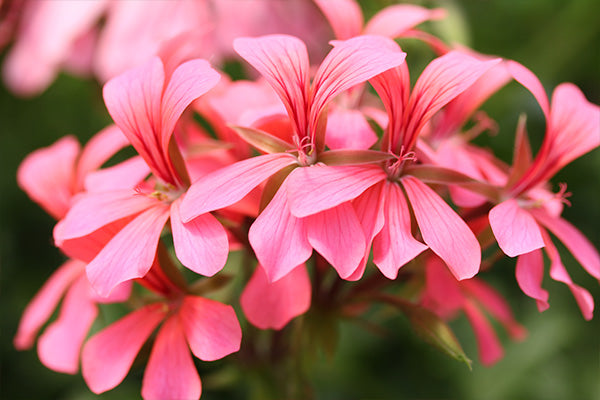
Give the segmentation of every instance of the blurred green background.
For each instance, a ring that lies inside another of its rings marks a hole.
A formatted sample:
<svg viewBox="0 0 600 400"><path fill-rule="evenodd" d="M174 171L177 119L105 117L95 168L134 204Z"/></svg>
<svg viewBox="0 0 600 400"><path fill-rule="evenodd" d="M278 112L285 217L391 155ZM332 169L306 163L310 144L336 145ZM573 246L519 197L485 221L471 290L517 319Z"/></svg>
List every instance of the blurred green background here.
<svg viewBox="0 0 600 400"><path fill-rule="evenodd" d="M340 352L331 360L324 357L314 372L318 399L526 399L535 400L600 399L600 317L584 321L568 289L545 278L544 285L550 292L550 309L540 315L533 301L520 293L514 279L514 260L504 260L486 278L508 297L519 319L530 332L525 342L513 343L499 330L506 352L505 358L492 368L484 368L478 361L474 338L464 316L451 324L467 353L474 361L473 372L418 340L402 315L386 324L390 335L379 337L350 325L342 325ZM18 99L0 87L0 293L1 297L0 348L0 399L89 399L98 398L88 391L80 375L70 376L53 372L41 366L35 351L17 352L11 345L19 318L26 304L63 258L52 245L53 220L17 188L15 176L18 164L30 151L49 145L63 135L75 134L83 143L109 122L101 97L101 88L95 82L62 75L45 93L34 99ZM428 25L432 31L447 39L472 46L475 50L519 61L537 74L549 94L561 82L569 81L579 86L590 101L600 104L600 2L596 0L475 0L463 1L420 2L428 7L443 6L450 10L448 21ZM562 214L600 248L600 151L596 150L571 163L553 179L554 183L567 182L573 205ZM484 109L501 124L498 136L479 138L480 144L492 147L506 161L510 157L516 121L520 112L528 112L530 133L535 143L540 143L544 127L541 113L532 97L517 84L511 84L488 102ZM576 282L590 290L597 302L600 298L597 281L587 275L573 258L559 246L566 267ZM107 399L139 398L141 375L139 370L130 374L123 385L99 397ZM231 392L205 391L203 399L245 398L245 387L241 386ZM367 15L392 1L362 1ZM415 44L407 43L407 51Z"/></svg>

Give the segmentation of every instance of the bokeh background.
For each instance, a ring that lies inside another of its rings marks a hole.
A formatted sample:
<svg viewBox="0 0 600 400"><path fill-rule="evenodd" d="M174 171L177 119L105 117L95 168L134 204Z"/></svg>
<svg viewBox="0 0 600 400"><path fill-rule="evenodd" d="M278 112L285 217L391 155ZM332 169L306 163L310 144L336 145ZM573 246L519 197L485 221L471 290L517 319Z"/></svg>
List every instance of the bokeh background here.
<svg viewBox="0 0 600 400"><path fill-rule="evenodd" d="M317 399L526 399L535 400L600 399L600 317L584 321L568 289L545 278L544 285L550 292L550 309L540 315L532 300L520 293L514 279L514 260L506 259L487 274L486 279L507 296L518 318L530 332L525 342L513 343L499 330L506 352L504 359L489 369L478 363L474 338L464 316L451 323L468 356L474 360L472 371L425 344L413 334L405 318L399 315L386 321L387 335L375 335L351 324L342 324L339 350L333 359L323 356L314 371ZM94 81L62 75L44 94L32 99L17 98L0 85L0 399L59 399L78 400L99 398L88 391L80 375L62 375L46 369L40 363L34 350L17 353L11 344L20 315L27 303L63 258L52 245L53 220L17 188L15 176L19 163L30 151L49 145L63 135L74 134L84 143L110 121L101 99L101 87ZM596 0L454 0L419 2L429 7L444 6L450 11L447 21L429 24L430 30L448 40L472 46L475 50L519 61L537 74L549 94L561 82L569 81L579 86L590 101L600 104L600 3ZM570 164L553 179L553 183L567 182L573 207L566 208L563 214L600 249L600 151L596 150ZM534 142L540 144L544 130L541 112L530 94L517 84L511 84L487 102L485 109L500 125L499 135L478 137L479 144L492 147L500 157L509 161L518 113L527 112L529 119L528 128ZM590 290L598 303L600 296L597 281L586 274L569 253L559 246L566 267L576 282ZM104 399L138 399L142 373L139 369L132 372L120 387L98 397ZM240 382L236 388L228 392L205 389L203 399L246 399L248 382ZM362 1L363 8L368 15L392 1ZM415 43L401 43L408 53L409 64Z"/></svg>

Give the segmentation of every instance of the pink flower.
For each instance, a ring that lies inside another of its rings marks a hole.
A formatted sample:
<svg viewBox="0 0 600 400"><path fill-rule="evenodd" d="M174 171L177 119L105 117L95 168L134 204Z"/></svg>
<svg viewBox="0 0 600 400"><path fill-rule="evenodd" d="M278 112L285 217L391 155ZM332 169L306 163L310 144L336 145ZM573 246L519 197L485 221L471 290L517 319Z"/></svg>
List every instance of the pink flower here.
<svg viewBox="0 0 600 400"><path fill-rule="evenodd" d="M515 321L509 306L499 293L482 281L476 278L465 280L459 282L449 274L439 258L432 256L427 259L425 273L425 288L421 300L424 306L430 309L443 318L450 319L461 309L467 317L473 329L478 342L479 354L482 364L490 366L503 357L503 350L493 328L482 311L482 309L500 322L511 337L516 340L522 340L526 334L525 329Z"/></svg>
<svg viewBox="0 0 600 400"><path fill-rule="evenodd" d="M285 105L292 128L283 139L264 132L242 128L240 130L260 138L259 149L270 153L242 161L202 178L192 185L182 205L183 221L191 221L207 212L225 207L240 200L262 182L287 167L279 176L278 184L268 194L272 198L250 229L249 239L260 263L264 268L271 282L278 280L309 258L314 248L332 264L344 279L356 269L364 251L364 235L351 204L346 203L309 218L298 218L289 212L287 190L289 179L298 171L317 162L324 148L325 116L326 105L338 94L404 61L404 55L393 41L382 37L364 36L334 43L334 47L322 63L310 86L308 73L309 63L306 48L300 40L290 36L273 35L255 39L241 38L234 42L235 49L262 74L275 90ZM305 201L311 201L312 194L305 197ZM307 188L313 187L312 183L308 183Z"/></svg>
<svg viewBox="0 0 600 400"><path fill-rule="evenodd" d="M39 331L50 318L62 299L61 309L57 319L48 325L38 341L38 354L41 362L49 368L60 372L73 374L78 371L81 346L98 312L97 304L125 301L129 296L131 285L122 285L108 298L99 298L92 289L85 275L85 263L75 260L69 260L54 272L30 302L23 313L14 342L15 347L20 350L31 348ZM86 178L98 168L118 150L126 144L125 138L117 127L111 126L94 136L82 150L75 138L68 136L46 148L40 149L28 155L19 168L17 175L18 183L27 194L51 215L58 219L62 218L67 212L74 198L82 191Z"/></svg>
<svg viewBox="0 0 600 400"><path fill-rule="evenodd" d="M419 135L431 117L445 105L468 87L498 61L481 61L459 52L450 52L432 62L423 72L411 93L407 69L405 65L385 72L371 80L382 99L389 115L389 122L382 141L382 149L394 155L395 159L384 161L382 165L328 166L318 165L300 170L292 176L287 186L291 214L296 217L306 217L352 200L368 243L359 268L352 277L356 280L362 275L372 243L374 262L386 277L394 280L400 267L411 260L428 247L445 261L457 280L469 278L478 272L481 256L480 247L475 237L461 218L431 189L420 180L407 167L415 158L413 150ZM425 245L412 237L409 202L416 218ZM315 190L307 202L308 190ZM314 182L314 186L305 183Z"/></svg>
<svg viewBox="0 0 600 400"><path fill-rule="evenodd" d="M99 394L115 387L124 379L142 346L161 322L163 322L155 339L145 372L142 387L142 398L147 399L163 399L167 398L188 399L199 399L201 392L201 382L189 350L202 361L211 361L219 359L239 350L241 341L241 329L234 311L232 307L212 300L184 293L168 282L157 263L148 275L149 282L144 283L165 298L161 301L151 303L129 314L110 325L90 338L83 347L82 356L82 373L85 381L93 392Z"/></svg>
<svg viewBox="0 0 600 400"><path fill-rule="evenodd" d="M155 57L141 67L130 71L108 82L104 88L105 101L111 116L152 171L152 177L137 188L88 192L80 196L65 218L55 229L54 235L58 247L86 247L91 234L110 226L111 238L98 254L94 254L86 269L90 281L99 294L106 295L119 283L144 276L151 266L163 227L169 218L177 257L184 265L198 273L210 276L219 271L225 263L228 251L226 232L212 215L206 214L192 222L184 224L181 220L179 210L181 199L189 183L187 169L173 134L180 116L188 105L215 85L220 76L205 60L192 60L182 64L166 77L162 61ZM109 174L110 179L122 180L122 169L116 174Z"/></svg>
<svg viewBox="0 0 600 400"><path fill-rule="evenodd" d="M600 108L588 102L578 88L571 84L561 84L554 90L551 106L540 82L531 72L518 63L510 62L509 66L513 77L527 88L535 97L543 111L547 122L546 135L536 158L531 161L531 152L524 128L518 131L515 154L515 159L503 191L503 201L496 205L489 213L490 226L502 251L511 257L519 256L516 270L517 280L523 292L537 301L540 312L548 307L548 293L541 288L543 273L543 260L540 248L544 247L551 261L550 275L554 279L567 284L576 299L585 319L591 319L594 307L591 295L584 289L573 283L562 263L546 229L553 233L575 257L589 274L600 280L600 255L590 242L572 225L560 217L566 186L556 195L551 195L546 189L549 179L559 170L571 161L600 145Z"/></svg>

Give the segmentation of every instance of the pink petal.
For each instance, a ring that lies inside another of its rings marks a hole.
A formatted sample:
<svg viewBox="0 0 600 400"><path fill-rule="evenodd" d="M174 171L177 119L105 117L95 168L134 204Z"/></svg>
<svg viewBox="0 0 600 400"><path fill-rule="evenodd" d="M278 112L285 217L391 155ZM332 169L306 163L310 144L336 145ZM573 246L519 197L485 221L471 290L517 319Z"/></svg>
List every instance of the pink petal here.
<svg viewBox="0 0 600 400"><path fill-rule="evenodd" d="M514 79L521 84L533 94L541 108L545 116L547 121L549 120L550 110L548 99L546 92L538 78L528 69L515 61L509 60L507 63L507 68Z"/></svg>
<svg viewBox="0 0 600 400"><path fill-rule="evenodd" d="M253 189L265 180L283 168L297 162L293 156L286 154L266 154L244 160L223 168L196 181L188 190L181 206L181 214L183 222L188 222L199 215L231 205L239 201Z"/></svg>
<svg viewBox="0 0 600 400"><path fill-rule="evenodd" d="M562 263L560 256L557 250L547 234L544 237L546 245L546 251L551 261L550 274L551 278L567 285L571 291L585 319L590 321L593 317L594 303L592 295L585 289L578 285L574 284L566 269Z"/></svg>
<svg viewBox="0 0 600 400"><path fill-rule="evenodd" d="M212 68L208 62L204 60L196 59L181 64L173 73L167 86L164 91L161 106L161 138L163 151L167 152L170 139L176 123L187 106L193 101L205 93L217 84L220 78L219 73Z"/></svg>
<svg viewBox="0 0 600 400"><path fill-rule="evenodd" d="M124 379L141 347L165 316L168 310L163 303L146 306L125 316L102 330L89 339L84 346L82 352L82 375L88 386L92 392L99 394L115 387Z"/></svg>
<svg viewBox="0 0 600 400"><path fill-rule="evenodd" d="M465 303L464 310L466 315L476 335L480 359L483 365L487 366L491 366L502 358L504 354L501 344L491 325L480 310L472 303L468 301Z"/></svg>
<svg viewBox="0 0 600 400"><path fill-rule="evenodd" d="M325 142L328 147L333 150L340 149L369 149L378 139L375 133L362 113L356 110L336 108L328 113L326 131Z"/></svg>
<svg viewBox="0 0 600 400"><path fill-rule="evenodd" d="M413 259L422 252L427 249L427 246L416 240L412 235L410 212L405 198L398 184L387 181L385 189L386 202L384 208L385 225L381 231L375 238L373 242L373 261L383 274L390 279L396 279L399 268Z"/></svg>
<svg viewBox="0 0 600 400"><path fill-rule="evenodd" d="M305 217L331 208L357 197L369 187L386 178L385 172L380 167L371 165L349 166L327 166L317 165L295 169L287 178L287 188L290 210L295 217Z"/></svg>
<svg viewBox="0 0 600 400"><path fill-rule="evenodd" d="M213 361L224 357L239 350L241 342L242 332L234 310L231 306L220 303L216 301L196 296L185 296L179 314L181 325L193 354L204 361Z"/></svg>
<svg viewBox="0 0 600 400"><path fill-rule="evenodd" d="M186 400L199 399L201 394L201 382L189 350L181 325L176 315L168 318L160 329L155 340L144 374L142 385L142 397L147 400L162 399L177 399Z"/></svg>
<svg viewBox="0 0 600 400"><path fill-rule="evenodd" d="M553 217L540 210L532 210L532 215L561 241L579 262L590 275L597 279L600 279L600 255L591 242L575 227L565 220L559 217Z"/></svg>
<svg viewBox="0 0 600 400"><path fill-rule="evenodd" d="M371 250L371 245L375 236L382 230L385 221L383 203L384 205L385 194L384 189L386 183L382 181L370 187L353 201L353 205L355 209L358 218L361 223L365 235L366 243L365 253L359 266L355 272L346 279L353 281L361 278L366 267Z"/></svg>
<svg viewBox="0 0 600 400"><path fill-rule="evenodd" d="M85 236L110 223L129 216L137 214L160 203L159 201L154 198L140 194L131 189L125 190L95 193L87 193L80 196L70 209L67 215L61 222L61 228L55 231L54 239L60 246L60 241Z"/></svg>
<svg viewBox="0 0 600 400"><path fill-rule="evenodd" d="M460 289L460 284L449 271L441 259L433 255L426 258L425 281L425 305L436 312L440 316L448 318L455 314L457 310L461 309L466 302L466 298ZM470 282L466 280L462 282Z"/></svg>
<svg viewBox="0 0 600 400"><path fill-rule="evenodd" d="M289 273L297 266L305 262L312 255L312 247L308 241L305 224L303 220L292 215L289 210L286 189L286 180L284 182L271 201L251 226L248 235L249 241L256 255L259 262L263 267L270 281L275 282Z"/></svg>
<svg viewBox="0 0 600 400"><path fill-rule="evenodd" d="M280 330L292 319L304 313L309 309L311 301L311 284L305 264L297 267L277 282L270 283L262 266L258 265L242 293L240 299L241 306L249 322L261 329L273 329Z"/></svg>
<svg viewBox="0 0 600 400"><path fill-rule="evenodd" d="M100 296L108 296L114 287L121 283L131 279L143 277L149 270L154 259L159 238L165 223L169 217L169 207L161 204L148 209L140 214L111 239L102 250L86 267L87 275L93 288L97 291Z"/></svg>
<svg viewBox="0 0 600 400"><path fill-rule="evenodd" d="M26 192L28 196L52 216L57 219L64 217L68 210L74 193L74 167L80 150L80 146L76 138L72 136L66 136L50 146L34 151L25 158L19 167L17 173L17 181L20 188Z"/></svg>
<svg viewBox="0 0 600 400"><path fill-rule="evenodd" d="M38 355L42 363L48 368L58 372L73 374L78 372L81 347L98 313L97 307L88 294L89 284L86 277L82 274L69 290L63 302L58 319L48 326L44 333L40 337L38 343Z"/></svg>
<svg viewBox="0 0 600 400"><path fill-rule="evenodd" d="M364 30L365 34L379 35L392 38L396 38L420 24L428 20L440 19L445 16L445 10L441 9L434 9L432 10L415 5L401 4L386 7L374 15L367 24Z"/></svg>
<svg viewBox="0 0 600 400"><path fill-rule="evenodd" d="M526 295L536 300L539 312L546 310L549 306L548 301L548 292L541 287L543 276L543 258L542 253L539 249L522 255L518 257L516 265L516 278L520 288Z"/></svg>
<svg viewBox="0 0 600 400"><path fill-rule="evenodd" d="M139 156L135 156L116 165L96 171L87 174L84 183L85 190L89 192L101 192L133 189L141 183L151 172L146 162Z"/></svg>
<svg viewBox="0 0 600 400"><path fill-rule="evenodd" d="M165 159L163 151L156 136L160 134L159 130L161 126L161 100L163 91L164 79L163 65L159 57L155 57L139 67L128 71L108 81L103 88L103 93L106 106L115 123L123 132L137 151L146 161L159 178L166 182L176 184L171 181L170 169Z"/></svg>
<svg viewBox="0 0 600 400"><path fill-rule="evenodd" d="M557 87L553 93L548 132L546 140L550 145L550 153L548 161L551 171L548 175L552 174L570 162L600 145L600 107L589 102L578 87L569 83L563 83Z"/></svg>
<svg viewBox="0 0 600 400"><path fill-rule="evenodd" d="M315 3L324 15L332 28L336 39L345 40L360 35L363 27L363 15L359 4L353 0L315 0Z"/></svg>
<svg viewBox="0 0 600 400"><path fill-rule="evenodd" d="M464 53L456 51L451 51L445 55L433 60L425 69L417 81L411 95L407 111L410 115L408 124L405 128L408 133L407 140L403 142L406 148L412 148L411 144L425 124L435 113L469 87L480 77L490 69L501 61L500 59L482 61Z"/></svg>
<svg viewBox="0 0 600 400"><path fill-rule="evenodd" d="M500 321L511 337L516 340L520 340L524 338L527 333L524 327L515 320L509 305L507 301L492 287L481 280L475 279L461 281L462 288L479 303L485 308L487 312L495 318Z"/></svg>
<svg viewBox="0 0 600 400"><path fill-rule="evenodd" d="M509 199L493 207L489 213L489 220L491 228L502 251L510 257L514 257L523 254L531 252L544 246L544 242L538 225L530 213L519 206L517 200Z"/></svg>
<svg viewBox="0 0 600 400"><path fill-rule="evenodd" d="M14 346L19 350L29 349L33 344L38 331L51 316L63 295L67 289L74 281L79 276L83 274L85 264L79 261L73 260L69 260L59 267L44 284L27 306L20 321L17 333L14 339Z"/></svg>
<svg viewBox="0 0 600 400"><path fill-rule="evenodd" d="M366 245L363 229L351 203L347 202L305 218L305 223L308 241L314 249L322 255L336 270L342 279L348 278L358 267L365 253Z"/></svg>
<svg viewBox="0 0 600 400"><path fill-rule="evenodd" d="M87 174L99 168L115 154L121 149L128 145L129 142L121 130L116 125L110 125L99 132L90 139L84 147L78 160L77 167L78 188L82 189Z"/></svg>
<svg viewBox="0 0 600 400"><path fill-rule="evenodd" d="M201 215L187 223L182 223L179 209L182 199L181 197L171 204L171 210L170 217L173 240L176 256L183 265L197 273L207 276L212 276L223 268L226 262L229 251L229 249L226 231L218 220L209 213Z"/></svg>
<svg viewBox="0 0 600 400"><path fill-rule="evenodd" d="M414 177L407 176L401 180L406 191L424 241L448 266L457 280L472 278L479 270L481 259L481 250L478 242L474 235L463 220L429 187Z"/></svg>
<svg viewBox="0 0 600 400"><path fill-rule="evenodd" d="M403 63L406 55L393 40L379 36L359 36L343 41L333 41L334 47L323 61L316 73L313 82L313 92L310 119L311 132L314 132L321 113L328 102L340 93L353 87L385 71Z"/></svg>
<svg viewBox="0 0 600 400"><path fill-rule="evenodd" d="M304 136L304 132L299 130L307 126L306 104L309 81L309 62L306 47L302 41L297 38L286 35L270 35L257 38L236 38L232 44L236 52L262 74L278 94L296 125L297 134Z"/></svg>

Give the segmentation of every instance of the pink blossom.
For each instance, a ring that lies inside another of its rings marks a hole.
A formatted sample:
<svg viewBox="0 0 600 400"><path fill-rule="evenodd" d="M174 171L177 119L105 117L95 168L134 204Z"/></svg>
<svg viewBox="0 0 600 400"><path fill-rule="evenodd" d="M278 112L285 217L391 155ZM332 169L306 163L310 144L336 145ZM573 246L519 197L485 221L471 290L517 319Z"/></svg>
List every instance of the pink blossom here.
<svg viewBox="0 0 600 400"><path fill-rule="evenodd" d="M354 280L362 276L372 243L374 262L386 277L394 280L400 267L415 257L428 247L444 260L457 279L468 279L477 273L481 258L480 247L475 237L464 222L435 192L405 169L414 159L413 149L420 133L432 116L446 104L466 89L499 60L481 61L460 52L451 52L431 62L423 72L411 93L407 67L403 65L385 72L371 80L383 101L389 116L389 122L382 141L383 150L393 154L395 158L385 162L380 166L373 165L339 166L317 166L305 168L290 176L290 183L287 187L291 213L297 217L305 217L323 211L347 201L354 200L354 206L361 222L368 243L360 267L353 276ZM412 208L425 245L413 238L408 203ZM308 185L304 182L319 182L311 201L306 201ZM407 203L402 187L408 197Z"/></svg>
<svg viewBox="0 0 600 400"><path fill-rule="evenodd" d="M332 264L344 279L355 270L365 250L362 229L352 207L347 203L308 218L299 218L289 213L286 189L290 177L304 168L317 162L324 145L325 124L324 120L326 105L338 94L404 61L404 55L393 41L382 37L368 36L357 37L343 42L335 42L334 48L323 61L310 85L308 73L309 62L305 45L296 38L283 35L273 35L255 39L241 38L234 43L236 50L262 74L275 90L286 108L292 128L284 139L261 132L257 133L268 146L260 149L270 153L239 162L207 176L194 183L188 192L182 206L184 221L192 220L206 212L225 207L240 200L259 184L286 167L295 168L284 180L266 207L250 229L249 240L271 282L278 280L309 258L313 247ZM249 133L257 136L256 130ZM311 201L311 195L305 201Z"/></svg>
<svg viewBox="0 0 600 400"><path fill-rule="evenodd" d="M147 399L178 398L185 399L200 399L201 383L189 350L202 361L214 361L239 350L241 339L241 329L234 311L232 307L209 299L185 293L169 282L157 263L147 275L147 282L139 281L164 298L160 301L151 303L136 310L115 322L93 336L85 343L82 353L82 373L85 381L93 392L99 394L115 387L124 379L142 346L161 322L146 368L142 385L142 398Z"/></svg>
<svg viewBox="0 0 600 400"><path fill-rule="evenodd" d="M111 226L111 238L98 254L92 254L86 270L91 283L100 295L106 295L119 283L144 276L151 266L163 227L169 218L177 257L184 265L198 273L210 276L219 271L225 263L228 251L226 232L211 214L206 214L190 223L183 223L180 218L179 207L189 181L186 167L173 134L180 116L188 105L215 85L220 75L203 60L187 61L175 69L170 76L166 76L160 58L153 58L141 67L130 71L108 82L104 88L104 96L109 113L151 170L153 176L136 188L101 191L91 191L81 195L54 232L57 245L84 248L88 245L89 237L99 230ZM109 176L119 180L118 174Z"/></svg>
<svg viewBox="0 0 600 400"><path fill-rule="evenodd" d="M600 256L595 248L576 228L560 217L562 207L556 203L564 200L565 187L555 196L550 195L546 189L549 179L560 169L574 159L600 145L600 108L588 102L578 88L571 84L561 84L554 91L551 105L548 100L541 84L533 73L518 63L510 62L509 67L513 77L527 88L535 96L546 118L546 135L536 158L531 160L531 152L524 128L518 131L514 164L502 192L502 201L489 212L489 222L500 248L511 257L519 256L516 273L518 282L524 293L536 299L540 311L547 308L548 293L541 288L543 273L543 260L539 249L544 247L551 261L551 277L568 285L575 297L585 318L592 319L593 300L586 290L574 284L564 268L546 230L551 232L562 241L589 274L600 280Z"/></svg>

